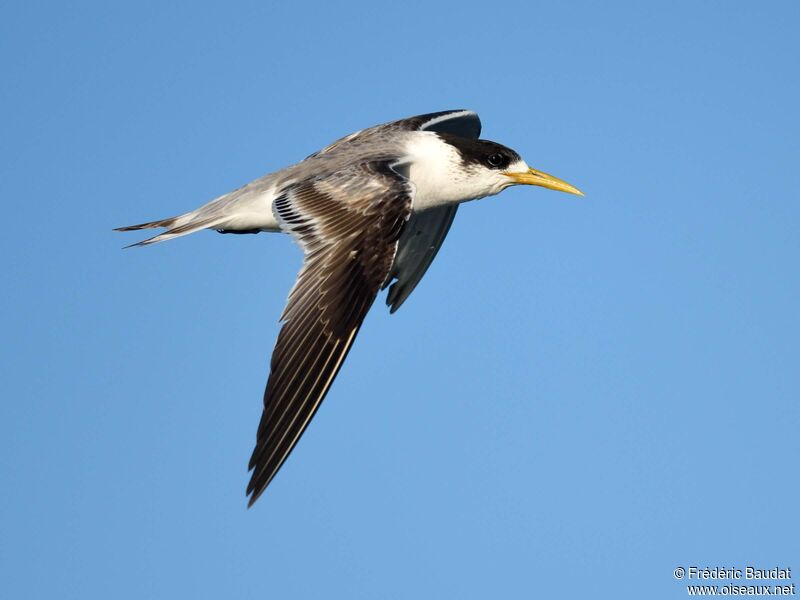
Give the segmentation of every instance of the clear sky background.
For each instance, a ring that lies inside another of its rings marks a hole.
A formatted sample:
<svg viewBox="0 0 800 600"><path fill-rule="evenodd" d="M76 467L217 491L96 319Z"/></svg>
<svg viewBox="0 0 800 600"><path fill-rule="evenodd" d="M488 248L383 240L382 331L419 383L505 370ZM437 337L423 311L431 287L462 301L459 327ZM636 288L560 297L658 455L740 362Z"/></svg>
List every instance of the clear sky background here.
<svg viewBox="0 0 800 600"><path fill-rule="evenodd" d="M0 189L6 216L0 241L3 268L0 430L0 579L4 598L679 598L687 591L671 574L676 566L800 567L798 466L800 189L800 4L793 2L570 2L163 3L11 2L0 8ZM530 164L582 187L585 199L527 187L462 207L442 251L420 286L397 314L390 316L379 298L327 400L279 476L254 508L246 511L244 488L277 321L302 256L288 236L199 234L146 249L120 250L144 236L113 233L111 228L178 214L308 154L352 130L411 115L463 106L480 112L486 137L516 148Z"/></svg>

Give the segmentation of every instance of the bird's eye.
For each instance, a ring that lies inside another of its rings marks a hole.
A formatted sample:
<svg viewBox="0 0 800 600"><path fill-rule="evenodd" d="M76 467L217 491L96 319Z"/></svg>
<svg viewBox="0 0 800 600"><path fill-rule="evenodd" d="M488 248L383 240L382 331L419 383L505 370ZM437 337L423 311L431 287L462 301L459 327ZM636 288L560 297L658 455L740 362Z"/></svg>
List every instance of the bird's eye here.
<svg viewBox="0 0 800 600"><path fill-rule="evenodd" d="M497 168L501 167L506 166L507 162L506 158L503 154L499 153L491 154L487 159L487 163L492 167Z"/></svg>

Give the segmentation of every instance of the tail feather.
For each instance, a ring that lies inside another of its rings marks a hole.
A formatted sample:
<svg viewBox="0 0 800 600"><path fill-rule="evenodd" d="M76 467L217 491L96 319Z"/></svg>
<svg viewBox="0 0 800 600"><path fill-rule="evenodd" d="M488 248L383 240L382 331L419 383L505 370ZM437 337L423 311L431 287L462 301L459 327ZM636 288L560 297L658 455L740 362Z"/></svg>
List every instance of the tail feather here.
<svg viewBox="0 0 800 600"><path fill-rule="evenodd" d="M115 229L115 231L124 231L142 229L154 227L168 227L167 230L155 236L127 246L125 248L144 246L165 241L182 236L204 229L210 229L221 223L224 219L219 218L195 219L179 224L178 224L180 217L152 223L166 223L163 225L156 225L149 223L136 226L131 226L124 228Z"/></svg>
<svg viewBox="0 0 800 600"><path fill-rule="evenodd" d="M265 215L264 206L271 204L271 197L264 197L264 193L270 194L270 181L268 176L229 193L218 197L193 211L170 218L128 226L116 228L115 231L131 231L156 228L165 228L163 232L148 239L135 243L128 247L149 245L182 236L204 229L240 231L271 230L279 230L276 222L268 211Z"/></svg>
<svg viewBox="0 0 800 600"><path fill-rule="evenodd" d="M121 231L119 232L138 230L151 228L168 227L172 226L177 219L176 217L134 225L121 227L113 229L113 231Z"/></svg>

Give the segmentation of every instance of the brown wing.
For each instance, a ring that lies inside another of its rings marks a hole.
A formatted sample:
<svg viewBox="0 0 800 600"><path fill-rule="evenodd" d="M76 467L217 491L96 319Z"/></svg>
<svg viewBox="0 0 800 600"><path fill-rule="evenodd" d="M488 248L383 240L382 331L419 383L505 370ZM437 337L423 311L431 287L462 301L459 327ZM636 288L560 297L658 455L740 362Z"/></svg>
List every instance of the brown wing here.
<svg viewBox="0 0 800 600"><path fill-rule="evenodd" d="M251 506L263 492L291 452L320 405L343 362L366 314L389 273L402 229L411 212L413 186L386 162L373 162L345 169L328 178L306 182L292 188L275 201L277 216L283 226L292 233L305 252L305 261L282 316L283 325L272 356L270 373L264 396L264 410L258 430L256 445L249 464L252 474L247 490Z"/></svg>

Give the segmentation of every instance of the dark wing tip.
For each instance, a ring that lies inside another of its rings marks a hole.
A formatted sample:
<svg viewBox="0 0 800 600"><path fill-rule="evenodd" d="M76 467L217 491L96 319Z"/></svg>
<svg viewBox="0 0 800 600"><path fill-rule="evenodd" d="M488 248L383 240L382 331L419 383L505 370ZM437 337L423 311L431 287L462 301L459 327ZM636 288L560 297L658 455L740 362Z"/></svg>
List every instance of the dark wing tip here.
<svg viewBox="0 0 800 600"><path fill-rule="evenodd" d="M457 136L475 139L479 138L482 127L478 114L474 111L466 109L460 109L428 114L418 119L420 122L419 127L423 130L452 134Z"/></svg>
<svg viewBox="0 0 800 600"><path fill-rule="evenodd" d="M386 299L386 304L389 308L390 315L397 311L407 297L407 294L404 298L401 293L400 281L394 281L389 289Z"/></svg>
<svg viewBox="0 0 800 600"><path fill-rule="evenodd" d="M263 493L267 487L275 473L271 473L271 477L264 479L264 473L259 473L258 469L255 469L254 459L259 449L259 446L257 446L250 461L251 465L248 469L248 471L253 471L250 479L246 488L246 495L248 499L247 509L253 506L253 505Z"/></svg>
<svg viewBox="0 0 800 600"><path fill-rule="evenodd" d="M263 487L256 492L253 479L251 479L247 487L246 495L248 498L247 507L248 509L252 507L261 495L266 488L267 487Z"/></svg>

